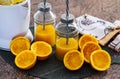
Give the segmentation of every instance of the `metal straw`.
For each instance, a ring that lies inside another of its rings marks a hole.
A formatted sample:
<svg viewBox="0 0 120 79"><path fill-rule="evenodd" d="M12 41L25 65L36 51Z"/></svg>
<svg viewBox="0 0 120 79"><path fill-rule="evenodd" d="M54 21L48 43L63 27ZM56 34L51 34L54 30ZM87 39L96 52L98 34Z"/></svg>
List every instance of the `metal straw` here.
<svg viewBox="0 0 120 79"><path fill-rule="evenodd" d="M69 34L68 24L69 12L68 13L69 9L69 5L67 4L69 4L69 0L66 0L66 21L67 19L66 24L67 28L66 29L67 34L66 37L66 44L68 44L69 40L69 39L68 32Z"/></svg>
<svg viewBox="0 0 120 79"><path fill-rule="evenodd" d="M43 30L45 30L45 22L46 16L45 18L46 10L45 12L46 6L46 0L43 0L44 4L44 8L43 19Z"/></svg>

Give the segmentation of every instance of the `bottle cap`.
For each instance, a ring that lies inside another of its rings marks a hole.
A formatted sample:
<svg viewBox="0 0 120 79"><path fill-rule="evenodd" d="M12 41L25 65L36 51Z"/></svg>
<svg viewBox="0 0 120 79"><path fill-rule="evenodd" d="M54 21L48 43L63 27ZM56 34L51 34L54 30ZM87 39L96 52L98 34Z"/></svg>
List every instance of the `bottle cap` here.
<svg viewBox="0 0 120 79"><path fill-rule="evenodd" d="M51 4L50 3L46 2L46 6L45 4L46 8L44 8L44 3L42 1L38 6L38 10L42 11L43 12L48 12L51 8Z"/></svg>
<svg viewBox="0 0 120 79"><path fill-rule="evenodd" d="M67 24L73 23L74 19L74 15L73 14L69 14L68 19L68 20L67 22L66 14L62 14L61 19L60 19L62 23L69 23Z"/></svg>

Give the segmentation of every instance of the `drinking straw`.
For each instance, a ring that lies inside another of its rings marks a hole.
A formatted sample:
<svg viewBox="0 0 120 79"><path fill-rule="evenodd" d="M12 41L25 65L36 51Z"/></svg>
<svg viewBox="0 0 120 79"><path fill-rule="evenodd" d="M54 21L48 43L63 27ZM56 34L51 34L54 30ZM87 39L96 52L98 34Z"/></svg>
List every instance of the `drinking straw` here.
<svg viewBox="0 0 120 79"><path fill-rule="evenodd" d="M67 19L66 24L66 33L67 31L66 39L66 44L68 44L69 40L68 32L69 34L68 24L69 12L68 13L69 9L69 0L66 0L66 21Z"/></svg>
<svg viewBox="0 0 120 79"><path fill-rule="evenodd" d="M43 30L45 30L45 22L46 16L45 18L46 10L45 12L46 8L46 0L43 0L44 4L44 8L43 19Z"/></svg>

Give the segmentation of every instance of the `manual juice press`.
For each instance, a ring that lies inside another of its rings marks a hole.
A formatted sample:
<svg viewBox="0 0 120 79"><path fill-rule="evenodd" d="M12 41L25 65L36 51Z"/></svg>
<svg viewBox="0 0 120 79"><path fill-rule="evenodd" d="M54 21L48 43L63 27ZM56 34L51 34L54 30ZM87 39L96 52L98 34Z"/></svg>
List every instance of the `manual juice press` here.
<svg viewBox="0 0 120 79"><path fill-rule="evenodd" d="M17 4L9 5L0 5L0 49L7 50L9 50L9 46L10 42L14 37L19 36L24 36L28 38L29 38L32 42L33 38L31 31L29 30L30 16L30 8L31 8L30 4L30 0L26 0L22 2Z"/></svg>

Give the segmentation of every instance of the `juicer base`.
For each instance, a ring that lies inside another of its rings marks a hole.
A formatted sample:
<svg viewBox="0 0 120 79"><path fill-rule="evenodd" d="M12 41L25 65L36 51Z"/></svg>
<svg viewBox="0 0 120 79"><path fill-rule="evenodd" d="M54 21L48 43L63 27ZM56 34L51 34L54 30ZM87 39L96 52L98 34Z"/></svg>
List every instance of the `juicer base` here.
<svg viewBox="0 0 120 79"><path fill-rule="evenodd" d="M0 37L0 49L3 50L10 51L9 45L10 47L10 41L13 39L1 39ZM27 34L24 36L27 37L32 43L33 39L33 36L30 30L28 30Z"/></svg>

